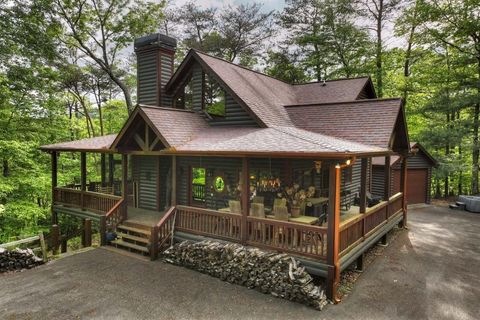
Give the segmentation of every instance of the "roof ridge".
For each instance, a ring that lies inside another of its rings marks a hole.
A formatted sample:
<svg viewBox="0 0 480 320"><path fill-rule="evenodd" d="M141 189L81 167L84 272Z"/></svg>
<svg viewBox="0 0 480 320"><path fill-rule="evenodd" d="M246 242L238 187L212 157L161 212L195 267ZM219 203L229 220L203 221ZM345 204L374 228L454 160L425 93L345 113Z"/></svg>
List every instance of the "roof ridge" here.
<svg viewBox="0 0 480 320"><path fill-rule="evenodd" d="M251 69L241 65L234 63L223 58L218 57L205 52L197 49L192 48L191 50L195 51L195 52L203 54L212 58L217 59L230 64L237 67L244 69L248 71L256 73L260 75L265 76L283 83L292 86L294 85L285 81L272 76L256 70Z"/></svg>
<svg viewBox="0 0 480 320"><path fill-rule="evenodd" d="M366 99L362 99L346 101L326 102L315 103L295 104L288 105L284 105L284 107L288 108L289 107L302 107L311 106L328 105L349 104L372 102L390 101L397 100L401 101L404 99L400 97L392 97L390 98L382 98Z"/></svg>
<svg viewBox="0 0 480 320"><path fill-rule="evenodd" d="M357 76L359 77L345 78L339 78L335 79L325 80L325 82L346 81L350 80L367 79L371 77L369 76ZM316 81L309 82L303 83L298 83L290 84L293 86L299 86L313 84L323 83L324 80L320 80L319 82L318 80Z"/></svg>

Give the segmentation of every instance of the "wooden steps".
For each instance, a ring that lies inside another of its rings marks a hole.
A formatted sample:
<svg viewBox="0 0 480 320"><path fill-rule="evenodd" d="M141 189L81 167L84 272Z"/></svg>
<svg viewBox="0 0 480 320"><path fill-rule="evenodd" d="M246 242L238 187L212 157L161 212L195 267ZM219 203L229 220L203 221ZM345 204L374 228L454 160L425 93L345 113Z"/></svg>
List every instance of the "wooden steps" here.
<svg viewBox="0 0 480 320"><path fill-rule="evenodd" d="M123 250L133 254L137 254L144 257L150 255L151 240L151 228L148 226L144 226L134 223L129 223L128 220L117 226L117 239L110 242L110 245L120 250Z"/></svg>
<svg viewBox="0 0 480 320"><path fill-rule="evenodd" d="M124 247L147 253L149 253L149 251L147 247L145 246L138 245L134 243L122 240L123 239L115 239L117 240L113 240L111 243L115 244L118 249L119 245L120 247Z"/></svg>

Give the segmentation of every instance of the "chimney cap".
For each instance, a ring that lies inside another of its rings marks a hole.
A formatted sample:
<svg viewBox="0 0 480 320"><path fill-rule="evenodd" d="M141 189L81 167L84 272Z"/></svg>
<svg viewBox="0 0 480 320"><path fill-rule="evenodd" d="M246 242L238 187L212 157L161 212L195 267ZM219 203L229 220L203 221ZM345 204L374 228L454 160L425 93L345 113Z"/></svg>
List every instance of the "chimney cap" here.
<svg viewBox="0 0 480 320"><path fill-rule="evenodd" d="M155 33L138 38L134 40L134 45L135 51L142 48L155 46L175 50L177 43L176 39L160 33Z"/></svg>

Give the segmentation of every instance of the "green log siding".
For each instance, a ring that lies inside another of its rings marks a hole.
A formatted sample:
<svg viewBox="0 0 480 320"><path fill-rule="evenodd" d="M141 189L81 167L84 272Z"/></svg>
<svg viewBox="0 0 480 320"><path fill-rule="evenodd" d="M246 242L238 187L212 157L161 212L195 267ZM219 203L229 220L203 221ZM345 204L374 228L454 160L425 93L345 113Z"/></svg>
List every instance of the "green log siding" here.
<svg viewBox="0 0 480 320"><path fill-rule="evenodd" d="M172 97L165 94L165 86L172 75L172 70L173 56L170 54L163 51L153 50L146 50L137 52L137 87L138 103L141 104L166 107L172 107ZM158 73L160 70L160 76Z"/></svg>
<svg viewBox="0 0 480 320"><path fill-rule="evenodd" d="M160 51L160 59L161 81L161 107L170 107L173 105L173 101L172 96L166 94L165 90L165 86L168 82L172 75L173 71L173 59L174 57L170 54L165 53Z"/></svg>
<svg viewBox="0 0 480 320"><path fill-rule="evenodd" d="M153 105L157 105L157 52L152 50L148 51L137 52L137 99L139 104Z"/></svg>
<svg viewBox="0 0 480 320"><path fill-rule="evenodd" d="M213 157L209 158L199 157L177 157L177 203L183 205L190 205L189 192L189 187L191 183L190 178L190 173L191 167L206 168L206 178L205 185L206 189L205 202L205 207L214 210L224 207L228 207L228 200L237 198L233 194L235 187L238 186L240 173L242 164L240 158L221 158ZM225 192L218 193L213 190L213 181L218 175L222 175L225 181L226 188ZM229 193L227 189L231 189Z"/></svg>
<svg viewBox="0 0 480 320"><path fill-rule="evenodd" d="M132 156L132 173L133 181L137 182L138 186L138 205L140 208L152 210L157 210L157 199L158 167L158 157L154 156Z"/></svg>

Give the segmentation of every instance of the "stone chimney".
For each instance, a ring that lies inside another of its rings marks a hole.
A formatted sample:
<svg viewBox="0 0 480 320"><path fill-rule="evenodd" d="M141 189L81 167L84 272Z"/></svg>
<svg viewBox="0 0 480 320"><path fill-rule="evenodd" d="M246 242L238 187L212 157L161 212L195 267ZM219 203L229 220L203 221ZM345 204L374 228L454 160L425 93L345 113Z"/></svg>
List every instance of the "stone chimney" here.
<svg viewBox="0 0 480 320"><path fill-rule="evenodd" d="M174 57L176 48L176 39L162 34L156 33L139 38L134 41L134 47L137 58L137 100L139 104L151 105L165 107L172 107L172 97L165 95L165 86L173 74Z"/></svg>

